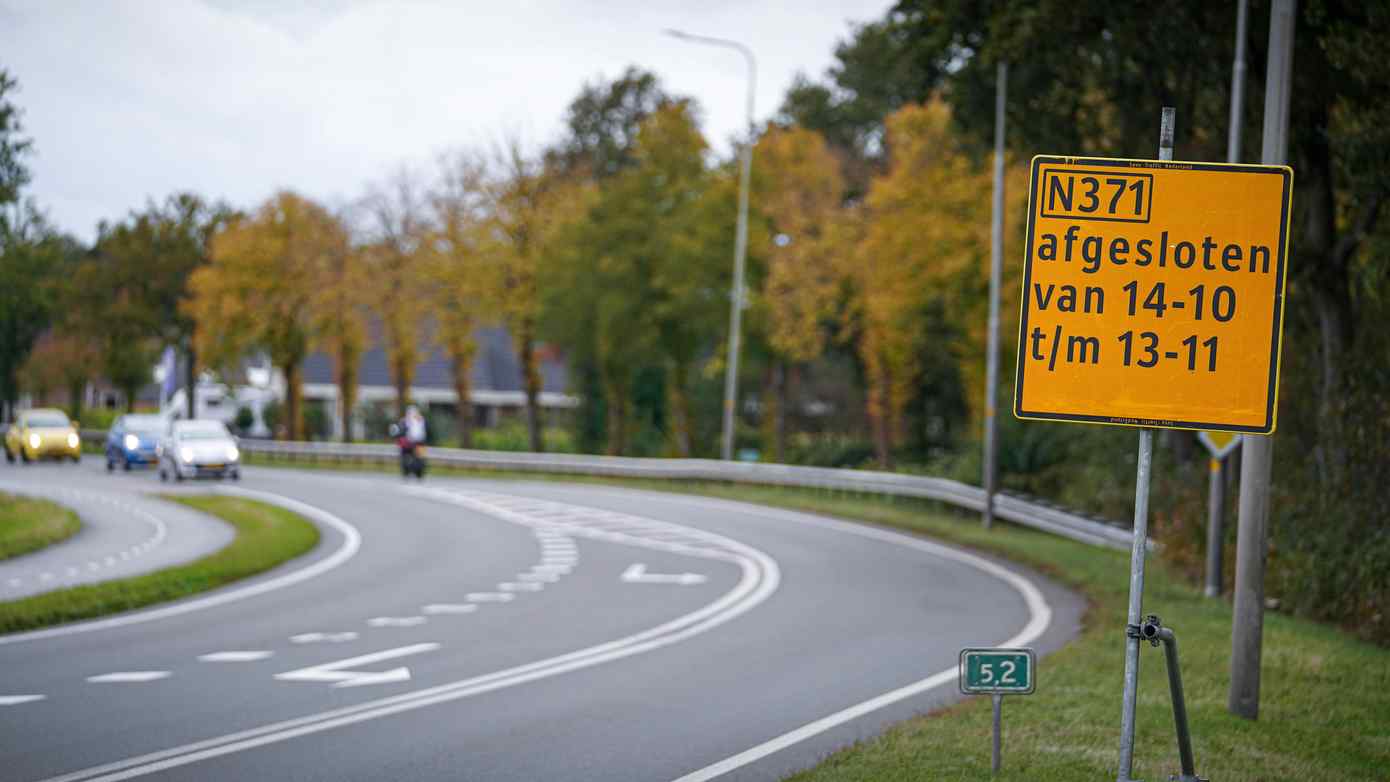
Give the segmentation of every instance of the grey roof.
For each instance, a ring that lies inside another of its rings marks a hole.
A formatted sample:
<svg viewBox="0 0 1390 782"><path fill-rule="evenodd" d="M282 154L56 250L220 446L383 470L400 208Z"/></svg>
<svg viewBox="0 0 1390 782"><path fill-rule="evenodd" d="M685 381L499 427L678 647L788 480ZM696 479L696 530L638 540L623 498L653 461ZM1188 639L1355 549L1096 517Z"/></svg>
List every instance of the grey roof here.
<svg viewBox="0 0 1390 782"><path fill-rule="evenodd" d="M475 333L477 346L472 375L473 389L481 391L522 391L521 367L509 332L503 327L479 327ZM422 334L419 341L422 360L417 364L413 386L421 388L453 389L451 362L446 353ZM377 336L373 345L363 355L358 377L360 385L391 387L393 383L385 349ZM568 390L567 368L559 353L545 346L538 346L544 391L562 393ZM304 383L334 384L332 357L322 352L315 352L306 361L304 367Z"/></svg>

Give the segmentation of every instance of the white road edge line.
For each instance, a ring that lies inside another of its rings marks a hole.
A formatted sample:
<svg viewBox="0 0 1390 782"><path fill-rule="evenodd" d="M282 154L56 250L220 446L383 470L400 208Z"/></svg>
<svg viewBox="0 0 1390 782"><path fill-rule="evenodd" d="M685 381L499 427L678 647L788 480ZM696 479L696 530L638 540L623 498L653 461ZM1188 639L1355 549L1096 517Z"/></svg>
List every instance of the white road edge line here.
<svg viewBox="0 0 1390 782"><path fill-rule="evenodd" d="M49 778L43 782L116 782L299 737L534 681L665 647L715 628L751 610L772 595L780 585L780 570L775 560L757 548L709 532L703 535L719 539L734 552L718 559L738 564L743 574L736 587L701 608L644 631L623 638L508 669L304 717L292 719ZM476 505L458 497L455 503L480 511ZM445 492L438 492L435 498L448 503Z"/></svg>
<svg viewBox="0 0 1390 782"><path fill-rule="evenodd" d="M1023 646L1039 638L1051 623L1053 611L1039 589L1024 577L986 558L927 540L905 534L801 512L789 511L733 501L702 498L698 502L705 506L723 506L737 512L815 526L913 548L964 564L998 578L1014 588L1024 600L1030 612L1030 621L1016 634L998 645L1005 647ZM754 762L774 753L864 715L951 682L959 675L954 666L897 689L887 692L811 722L725 759L677 778L674 782L706 782ZM685 504L694 504L695 499L651 492L642 493ZM594 493L622 496L622 492L599 491Z"/></svg>
<svg viewBox="0 0 1390 782"><path fill-rule="evenodd" d="M343 564L356 555L361 545L361 535L355 527L335 515L310 505L273 493L234 487L221 486L214 489L216 493L261 500L300 514L335 529L344 536L344 543L330 555L307 566L276 578L155 609L103 619L0 637L0 645L10 644L127 626L211 608L290 586L323 574Z"/></svg>

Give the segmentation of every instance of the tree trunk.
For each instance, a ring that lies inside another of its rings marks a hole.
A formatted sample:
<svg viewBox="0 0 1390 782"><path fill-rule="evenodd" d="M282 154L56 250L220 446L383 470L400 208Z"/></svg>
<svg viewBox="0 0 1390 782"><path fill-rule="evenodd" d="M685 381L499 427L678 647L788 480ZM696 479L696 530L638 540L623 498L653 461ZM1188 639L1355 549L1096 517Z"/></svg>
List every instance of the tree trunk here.
<svg viewBox="0 0 1390 782"><path fill-rule="evenodd" d="M353 442L352 422L354 409L357 401L358 383L358 374L360 362L360 352L354 348L340 347L338 359L338 381L342 438L344 442Z"/></svg>
<svg viewBox="0 0 1390 782"><path fill-rule="evenodd" d="M456 341L451 347L453 387L457 397L457 424L461 448L472 448L473 414L473 407L471 403L471 379L474 354L474 347L470 339L466 341Z"/></svg>
<svg viewBox="0 0 1390 782"><path fill-rule="evenodd" d="M789 399L789 393L788 371L785 361L779 360L774 364L774 390L777 402L774 414L773 430L774 434L773 441L774 448L773 459L776 463L784 463L787 437L787 411Z"/></svg>
<svg viewBox="0 0 1390 782"><path fill-rule="evenodd" d="M889 470L893 469L892 450L892 435L894 423L893 418L891 392L891 374L886 367L881 367L874 375L871 383L869 412L873 428L875 455L881 469Z"/></svg>
<svg viewBox="0 0 1390 782"><path fill-rule="evenodd" d="M286 397L287 439L294 441L303 440L302 401L302 379L300 362L296 360L285 363L283 370L285 375L287 388Z"/></svg>
<svg viewBox="0 0 1390 782"><path fill-rule="evenodd" d="M673 361L670 366L669 396L671 411L673 445L678 456L682 458L689 458L691 454L691 424L688 386L689 364L684 361Z"/></svg>
<svg viewBox="0 0 1390 782"><path fill-rule="evenodd" d="M79 381L73 381L69 383L67 388L69 399L69 415L72 420L80 422L83 411L83 394L86 384L86 379Z"/></svg>
<svg viewBox="0 0 1390 782"><path fill-rule="evenodd" d="M127 413L134 413L136 397L138 393L138 386L131 386L120 389L125 398L125 409Z"/></svg>
<svg viewBox="0 0 1390 782"><path fill-rule="evenodd" d="M619 380L605 377L602 384L605 404L607 440L605 451L607 455L623 455L627 450L629 402L626 384Z"/></svg>
<svg viewBox="0 0 1390 782"><path fill-rule="evenodd" d="M395 390L397 419L403 418L410 403L409 391L413 378L413 367L407 366L407 362L398 356L392 360L393 368L393 378Z"/></svg>
<svg viewBox="0 0 1390 782"><path fill-rule="evenodd" d="M522 319L517 337L526 401L526 419L530 449L534 452L544 452L542 423L539 396L543 385L535 349L535 320L529 316Z"/></svg>
<svg viewBox="0 0 1390 782"><path fill-rule="evenodd" d="M196 367L196 351L193 347L193 340L191 334L185 348L186 369L185 376L186 406L187 418L191 420L197 417L196 410L196 378L197 374Z"/></svg>

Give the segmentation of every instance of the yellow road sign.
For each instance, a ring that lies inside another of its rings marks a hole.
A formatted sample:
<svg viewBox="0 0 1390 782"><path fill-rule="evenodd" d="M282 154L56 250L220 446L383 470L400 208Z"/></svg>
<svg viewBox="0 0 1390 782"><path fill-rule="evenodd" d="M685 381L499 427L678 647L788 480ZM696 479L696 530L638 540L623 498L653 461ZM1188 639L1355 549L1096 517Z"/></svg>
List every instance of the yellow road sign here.
<svg viewBox="0 0 1390 782"><path fill-rule="evenodd" d="M1241 435L1230 432L1206 431L1198 431L1198 439L1208 450L1212 457L1216 459L1223 458L1240 445Z"/></svg>
<svg viewBox="0 0 1390 782"><path fill-rule="evenodd" d="M1292 173L1289 167L1039 156L1032 161L1014 414L1020 418L1268 434L1274 431L1287 252Z"/></svg>

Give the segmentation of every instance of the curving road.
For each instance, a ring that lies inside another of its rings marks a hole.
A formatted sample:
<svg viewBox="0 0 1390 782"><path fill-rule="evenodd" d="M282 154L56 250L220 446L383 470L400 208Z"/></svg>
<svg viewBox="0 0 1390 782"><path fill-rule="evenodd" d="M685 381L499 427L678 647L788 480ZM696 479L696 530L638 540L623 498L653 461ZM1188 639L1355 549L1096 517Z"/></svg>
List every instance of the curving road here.
<svg viewBox="0 0 1390 782"><path fill-rule="evenodd" d="M0 636L0 764L6 780L538 780L771 780L814 763L830 751L954 698L956 656L962 646L1026 643L1046 652L1074 635L1083 605L1078 598L1033 574L897 533L757 506L657 493L548 483L430 479L422 485L388 476L248 469L239 491L292 506L323 527L323 542L312 554L248 582L155 611L23 636ZM118 493L128 502L170 507L138 493L166 488L144 476L112 476L84 467L32 467L28 479L82 492Z"/></svg>

